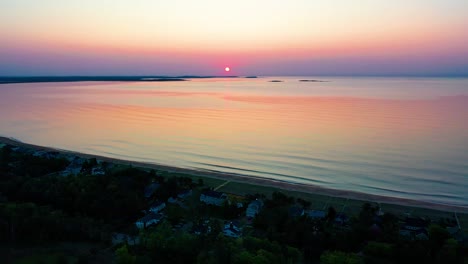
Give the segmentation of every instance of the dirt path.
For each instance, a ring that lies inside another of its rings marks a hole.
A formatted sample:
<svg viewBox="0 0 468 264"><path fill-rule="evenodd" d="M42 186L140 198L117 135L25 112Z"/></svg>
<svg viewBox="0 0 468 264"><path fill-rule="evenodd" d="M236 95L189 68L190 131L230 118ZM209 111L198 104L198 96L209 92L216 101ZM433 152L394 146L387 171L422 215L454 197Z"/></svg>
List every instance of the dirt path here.
<svg viewBox="0 0 468 264"><path fill-rule="evenodd" d="M216 191L225 186L231 182L232 181L228 180L227 181L223 183L215 188L214 187L214 191Z"/></svg>

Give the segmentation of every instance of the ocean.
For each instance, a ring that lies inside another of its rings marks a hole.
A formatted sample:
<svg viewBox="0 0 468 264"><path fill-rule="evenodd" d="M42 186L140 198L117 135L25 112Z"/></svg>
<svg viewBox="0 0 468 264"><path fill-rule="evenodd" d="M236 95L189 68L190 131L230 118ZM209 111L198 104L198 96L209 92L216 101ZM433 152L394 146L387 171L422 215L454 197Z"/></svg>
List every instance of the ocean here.
<svg viewBox="0 0 468 264"><path fill-rule="evenodd" d="M310 184L332 189L346 190L399 198L404 198L441 204L468 207L468 78L286 77L228 78L194 79L183 82L85 82L0 84L0 135L13 138L28 143L123 159L202 170L246 175L302 184ZM304 79L323 80L305 82Z"/></svg>

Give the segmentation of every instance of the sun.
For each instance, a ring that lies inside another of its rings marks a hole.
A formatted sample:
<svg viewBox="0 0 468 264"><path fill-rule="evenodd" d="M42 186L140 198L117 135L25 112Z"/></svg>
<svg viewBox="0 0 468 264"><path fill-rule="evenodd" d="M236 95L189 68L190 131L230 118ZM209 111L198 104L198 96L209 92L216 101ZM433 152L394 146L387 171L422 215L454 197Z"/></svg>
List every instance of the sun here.
<svg viewBox="0 0 468 264"><path fill-rule="evenodd" d="M225 69L225 72L229 72L230 71L230 67L225 67L224 71Z"/></svg>

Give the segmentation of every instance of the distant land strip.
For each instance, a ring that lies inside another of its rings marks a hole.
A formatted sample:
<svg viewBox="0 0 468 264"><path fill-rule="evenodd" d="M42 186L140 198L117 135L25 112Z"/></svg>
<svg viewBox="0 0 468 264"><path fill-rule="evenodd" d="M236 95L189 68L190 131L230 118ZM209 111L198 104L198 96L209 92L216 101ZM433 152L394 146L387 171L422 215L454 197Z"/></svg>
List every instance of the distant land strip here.
<svg viewBox="0 0 468 264"><path fill-rule="evenodd" d="M119 76L31 76L11 77L5 76L0 78L0 84L27 83L34 83L57 82L82 82L86 81L107 82L161 82L182 81L186 81L189 79L216 78L236 78L239 76L195 76L187 75L185 76Z"/></svg>

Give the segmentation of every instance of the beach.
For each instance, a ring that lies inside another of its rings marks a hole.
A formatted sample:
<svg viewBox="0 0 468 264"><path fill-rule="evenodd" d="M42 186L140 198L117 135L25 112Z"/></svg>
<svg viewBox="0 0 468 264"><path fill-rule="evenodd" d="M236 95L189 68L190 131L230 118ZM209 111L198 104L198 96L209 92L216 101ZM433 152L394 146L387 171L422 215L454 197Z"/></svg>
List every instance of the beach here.
<svg viewBox="0 0 468 264"><path fill-rule="evenodd" d="M240 184L234 189L230 189L229 184L224 185L222 191L239 195L245 195L257 191L263 192L268 194L276 190L281 190L296 194L300 197L311 198L315 199L317 203L325 201L331 205L340 206L344 206L345 200L348 207L357 207L352 210L357 211L364 202L378 203L383 207L399 213L410 212L418 212L423 215L441 215L458 213L463 222L468 223L468 208L448 205L430 203L421 201L381 196L342 190L333 190L311 185L282 182L266 178L259 178L242 175L217 172L213 172L189 169L173 167L165 165L118 159L59 149L23 143L13 139L5 137L0 137L0 143L33 149L37 151L56 151L84 158L95 158L101 161L124 165L130 165L141 168L150 169L154 169L159 172L168 173L179 173L189 175L197 178L214 179L224 182L230 182Z"/></svg>

